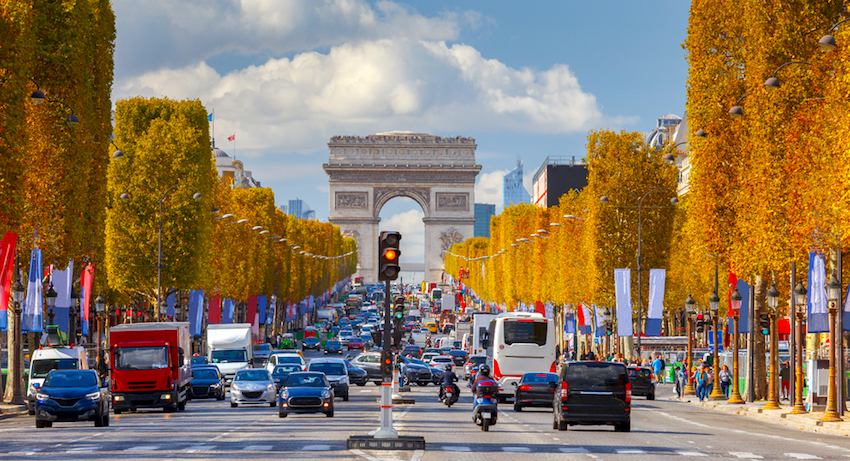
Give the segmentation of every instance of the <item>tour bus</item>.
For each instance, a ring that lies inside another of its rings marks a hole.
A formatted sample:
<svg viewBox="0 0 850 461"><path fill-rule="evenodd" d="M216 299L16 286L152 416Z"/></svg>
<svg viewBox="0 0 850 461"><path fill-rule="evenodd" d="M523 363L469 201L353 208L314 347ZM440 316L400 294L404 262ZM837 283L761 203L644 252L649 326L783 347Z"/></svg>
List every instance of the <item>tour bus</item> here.
<svg viewBox="0 0 850 461"><path fill-rule="evenodd" d="M488 361L492 361L491 374L499 382L499 391L498 395L500 399L512 398L519 382L525 373L556 373L556 348L555 327L552 319L547 319L538 313L511 312L500 314L491 320L488 333L487 350Z"/></svg>

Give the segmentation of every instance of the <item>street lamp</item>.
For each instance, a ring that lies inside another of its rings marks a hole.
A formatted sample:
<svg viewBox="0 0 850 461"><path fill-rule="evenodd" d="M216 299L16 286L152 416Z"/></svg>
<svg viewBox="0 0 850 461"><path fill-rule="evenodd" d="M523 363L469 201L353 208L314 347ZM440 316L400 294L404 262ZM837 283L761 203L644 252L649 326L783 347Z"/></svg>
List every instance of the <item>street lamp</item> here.
<svg viewBox="0 0 850 461"><path fill-rule="evenodd" d="M104 299L99 292L94 301L95 305L98 324L97 327L97 356L96 360L98 365L98 371L101 367L101 350L102 340L101 338L103 330L102 328L103 318L103 313L105 309L106 304Z"/></svg>
<svg viewBox="0 0 850 461"><path fill-rule="evenodd" d="M730 397L727 403L732 404L745 404L740 394L739 387L739 332L740 306L743 298L736 288L731 296L731 300L733 312L734 327L733 348L733 366L732 389Z"/></svg>
<svg viewBox="0 0 850 461"><path fill-rule="evenodd" d="M836 347L836 333L835 328L838 302L841 294L841 286L833 272L829 282L826 287L827 291L828 309L830 321L829 328L829 339L830 343L829 352L829 378L827 398L827 405L825 414L821 421L830 422L842 421L837 411L836 366L836 352L839 348Z"/></svg>
<svg viewBox="0 0 850 461"><path fill-rule="evenodd" d="M805 320L806 312L807 291L802 282L798 282L794 292L796 299L796 337L797 339L796 350L791 353L796 353L797 361L795 376L795 404L790 414L801 414L806 413L806 408L804 404L802 395L803 391L803 350L804 346L803 333L804 329L803 324Z"/></svg>
<svg viewBox="0 0 850 461"><path fill-rule="evenodd" d="M832 25L828 31L828 33L820 38L818 43L822 50L828 52L834 50L837 46L835 39L830 33L837 28L841 24L850 19L849 17L836 23Z"/></svg>
<svg viewBox="0 0 850 461"><path fill-rule="evenodd" d="M15 356L12 377L12 398L9 404L16 405L25 405L22 393L23 370L22 366L23 356L23 340L21 330L21 316L22 310L21 305L25 297L25 290L19 279L12 284L11 290L14 303L14 332L13 339L15 342L13 349ZM16 279L18 277L17 260L14 271Z"/></svg>
<svg viewBox="0 0 850 461"><path fill-rule="evenodd" d="M48 325L54 325L54 320L55 314L54 310L57 296L57 292L55 291L52 282L45 296L49 309L48 314L49 321Z"/></svg>
<svg viewBox="0 0 850 461"><path fill-rule="evenodd" d="M685 361L685 367L686 385L683 394L686 395L695 395L695 391L691 382L691 371L693 366L692 351L693 347L692 340L692 316L694 312L695 301L690 294L689 294L685 302L686 321L687 347L687 355Z"/></svg>
<svg viewBox="0 0 850 461"><path fill-rule="evenodd" d="M638 298L637 331L636 354L640 359L641 348L642 314L642 298L641 289L642 257L641 253L642 243L642 215L643 201L652 193L658 191L666 191L674 196L670 199L670 205L675 206L679 201L676 193L664 187L657 187L647 192L640 198L630 189L623 187L612 187L604 194L599 199L602 204L606 204L610 201L606 194L612 190L619 189L629 192L638 204L638 230L637 261L638 283ZM581 218L572 217L576 220Z"/></svg>
<svg viewBox="0 0 850 461"><path fill-rule="evenodd" d="M709 303L712 317L713 339L714 346L713 349L713 381L714 379L713 389L709 397L710 400L723 400L726 398L720 386L719 373L719 358L718 354L719 346L718 334L719 320L719 305L720 299L715 287L709 299Z"/></svg>
<svg viewBox="0 0 850 461"><path fill-rule="evenodd" d="M778 304L779 293L774 282L766 294L769 310L770 328L769 332L770 336L770 359L769 372L770 376L768 398L764 409L771 410L780 409L777 390L777 369L776 365L778 349L778 340L776 320Z"/></svg>

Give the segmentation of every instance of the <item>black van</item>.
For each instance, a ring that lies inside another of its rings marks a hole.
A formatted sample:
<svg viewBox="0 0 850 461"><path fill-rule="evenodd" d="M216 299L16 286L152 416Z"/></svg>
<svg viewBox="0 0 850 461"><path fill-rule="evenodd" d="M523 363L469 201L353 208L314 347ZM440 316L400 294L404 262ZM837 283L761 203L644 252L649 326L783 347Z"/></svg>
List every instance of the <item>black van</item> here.
<svg viewBox="0 0 850 461"><path fill-rule="evenodd" d="M614 425L616 432L630 432L631 387L626 366L622 363L606 362L569 362L560 371L559 382L549 384L556 387L553 406L554 414L553 429L567 430L568 425Z"/></svg>

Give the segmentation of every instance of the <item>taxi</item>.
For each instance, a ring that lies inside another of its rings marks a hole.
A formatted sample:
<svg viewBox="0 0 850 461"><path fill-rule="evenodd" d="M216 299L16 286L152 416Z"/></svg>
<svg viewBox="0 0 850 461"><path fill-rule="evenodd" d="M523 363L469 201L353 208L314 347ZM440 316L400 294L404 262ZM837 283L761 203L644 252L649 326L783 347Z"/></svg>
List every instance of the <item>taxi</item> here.
<svg viewBox="0 0 850 461"><path fill-rule="evenodd" d="M429 330L432 333L437 333L437 325L436 321L430 320L425 322L425 328Z"/></svg>

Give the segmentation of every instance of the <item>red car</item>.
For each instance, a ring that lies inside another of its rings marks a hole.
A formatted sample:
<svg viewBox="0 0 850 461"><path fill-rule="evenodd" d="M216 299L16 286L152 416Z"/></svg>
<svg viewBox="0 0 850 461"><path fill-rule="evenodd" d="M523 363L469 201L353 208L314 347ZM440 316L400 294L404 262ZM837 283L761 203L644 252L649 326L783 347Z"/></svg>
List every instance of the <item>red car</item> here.
<svg viewBox="0 0 850 461"><path fill-rule="evenodd" d="M364 346L364 344L363 340L358 337L354 337L348 340L348 348L349 350L354 349L358 349L363 350Z"/></svg>

